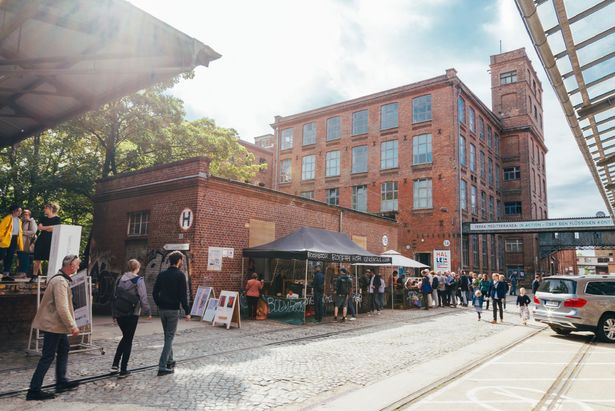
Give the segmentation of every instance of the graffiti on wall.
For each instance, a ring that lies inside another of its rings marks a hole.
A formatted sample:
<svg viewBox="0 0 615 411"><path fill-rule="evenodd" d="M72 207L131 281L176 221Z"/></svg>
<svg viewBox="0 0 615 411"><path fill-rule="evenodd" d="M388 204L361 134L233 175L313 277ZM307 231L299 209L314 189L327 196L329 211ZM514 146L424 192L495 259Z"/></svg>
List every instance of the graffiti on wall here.
<svg viewBox="0 0 615 411"><path fill-rule="evenodd" d="M123 267L116 267L111 264L112 259L107 253L92 253L89 268L89 274L92 278L93 290L93 309L95 314L109 314L114 293L115 285L119 276L121 275ZM145 257L137 258L141 263L141 268L140 275L143 276L148 294L148 300L153 313L157 315L157 308L153 300L152 293L154 285L159 274L170 266L167 257L170 252L162 249L149 249ZM191 282L189 276L189 257L184 253L182 270L186 275L188 304L190 304L191 298Z"/></svg>

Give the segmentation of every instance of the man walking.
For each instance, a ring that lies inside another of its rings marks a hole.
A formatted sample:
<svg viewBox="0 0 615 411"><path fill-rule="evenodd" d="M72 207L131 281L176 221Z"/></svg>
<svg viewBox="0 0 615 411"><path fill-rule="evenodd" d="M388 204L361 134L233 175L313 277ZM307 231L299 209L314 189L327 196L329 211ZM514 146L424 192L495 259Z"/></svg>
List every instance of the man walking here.
<svg viewBox="0 0 615 411"><path fill-rule="evenodd" d="M508 288L503 275L494 274L493 276L494 282L491 288L490 293L493 303L493 319L492 323L495 324L497 321L497 314L499 309L500 322L503 322L503 304L502 300L506 298Z"/></svg>
<svg viewBox="0 0 615 411"><path fill-rule="evenodd" d="M160 357L159 364L158 376L170 374L174 372L175 362L173 358L173 353L172 346L178 323L180 303L183 308L185 313L185 319L190 320L190 311L187 300L187 291L185 274L181 270L183 263L182 252L176 251L169 254L168 259L170 265L168 269L160 273L156 280L153 291L153 298L159 309L159 315L161 320L164 333L164 346Z"/></svg>
<svg viewBox="0 0 615 411"><path fill-rule="evenodd" d="M338 314L340 307L342 310L342 317L341 321L344 322L346 321L348 301L349 295L352 289L352 282L345 268L341 268L340 272L341 274L338 278L336 282L336 298L334 310L334 318L336 322L338 318Z"/></svg>
<svg viewBox="0 0 615 411"><path fill-rule="evenodd" d="M321 322L323 317L324 309L323 304L324 282L325 282L324 275L321 268L320 264L316 265L316 271L312 283L314 300L315 312L315 319L317 322Z"/></svg>
<svg viewBox="0 0 615 411"><path fill-rule="evenodd" d="M517 271L513 271L510 276L509 278L511 283L510 291L510 295L512 296L516 296L517 285L518 279L518 275Z"/></svg>
<svg viewBox="0 0 615 411"><path fill-rule="evenodd" d="M57 354L56 363L56 392L62 392L74 389L80 384L74 381L69 381L66 377L69 348L68 334L75 336L79 335L79 330L75 321L72 301L71 276L77 272L80 262L79 257L75 255L66 255L62 262L62 267L57 274L50 279L31 327L44 332L42 354L32 378L26 400L42 400L53 399L56 395L41 390L45 375Z"/></svg>

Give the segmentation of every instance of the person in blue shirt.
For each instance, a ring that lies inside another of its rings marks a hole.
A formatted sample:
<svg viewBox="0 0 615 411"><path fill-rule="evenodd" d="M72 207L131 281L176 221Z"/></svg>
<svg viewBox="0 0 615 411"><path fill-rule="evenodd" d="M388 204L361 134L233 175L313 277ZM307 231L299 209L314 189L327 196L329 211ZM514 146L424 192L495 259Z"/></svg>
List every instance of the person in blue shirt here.
<svg viewBox="0 0 615 411"><path fill-rule="evenodd" d="M503 275L500 275L494 272L493 277L494 282L491 287L490 292L491 299L493 300L493 324L497 323L497 315L499 311L500 322L503 322L503 301L506 297L508 290L508 286Z"/></svg>

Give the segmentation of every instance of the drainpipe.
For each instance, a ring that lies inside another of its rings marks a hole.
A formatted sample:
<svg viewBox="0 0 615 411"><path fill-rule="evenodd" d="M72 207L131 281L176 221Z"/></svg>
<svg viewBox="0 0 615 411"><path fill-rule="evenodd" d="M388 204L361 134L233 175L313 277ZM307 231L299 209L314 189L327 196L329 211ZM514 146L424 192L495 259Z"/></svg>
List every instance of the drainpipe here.
<svg viewBox="0 0 615 411"><path fill-rule="evenodd" d="M343 212L341 209L339 212L339 232L342 232L343 222Z"/></svg>
<svg viewBox="0 0 615 411"><path fill-rule="evenodd" d="M460 127L458 117L458 101L460 94L459 84L456 81L453 90L453 112L454 114L453 119L456 123L454 129L456 130L455 141L456 139L455 147L457 148L456 153L457 159L457 175L458 179L457 202L459 222L459 232L460 236L459 239L460 261L459 271L463 271L463 263L464 259L463 250L463 210L461 202L461 174L460 151ZM467 202L467 195L468 188L466 185L466 204Z"/></svg>
<svg viewBox="0 0 615 411"><path fill-rule="evenodd" d="M279 157L279 129L277 125L278 116L276 116L274 126L274 141L275 149L273 163L273 189L278 191L279 179L278 171Z"/></svg>

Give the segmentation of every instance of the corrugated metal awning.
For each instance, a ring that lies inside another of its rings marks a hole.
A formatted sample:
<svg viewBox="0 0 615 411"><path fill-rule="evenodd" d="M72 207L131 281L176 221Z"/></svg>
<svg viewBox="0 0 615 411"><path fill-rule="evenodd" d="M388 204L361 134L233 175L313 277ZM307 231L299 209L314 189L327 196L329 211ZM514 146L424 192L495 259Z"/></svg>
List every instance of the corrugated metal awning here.
<svg viewBox="0 0 615 411"><path fill-rule="evenodd" d="M206 45L182 33L123 0L0 0L0 147L11 145L31 135L98 107L104 103L189 71L200 65L205 66L221 56Z"/></svg>
<svg viewBox="0 0 615 411"><path fill-rule="evenodd" d="M531 39L565 113L572 132L612 217L615 209L615 0L515 0Z"/></svg>

